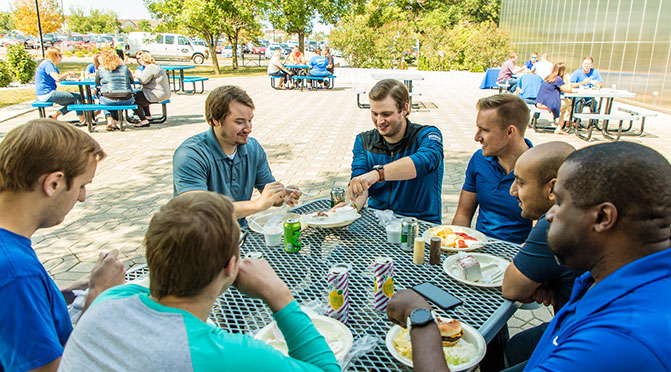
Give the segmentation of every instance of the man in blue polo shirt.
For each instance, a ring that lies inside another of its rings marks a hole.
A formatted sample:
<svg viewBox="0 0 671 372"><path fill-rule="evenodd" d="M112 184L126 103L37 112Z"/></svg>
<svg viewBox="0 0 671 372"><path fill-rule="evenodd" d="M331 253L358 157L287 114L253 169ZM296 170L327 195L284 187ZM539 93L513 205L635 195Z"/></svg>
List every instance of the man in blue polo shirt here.
<svg viewBox="0 0 671 372"><path fill-rule="evenodd" d="M593 67L593 58L588 56L583 59L581 67L573 72L571 75L571 81L574 85L572 86L583 86L586 88L597 88L603 86L603 80L598 70ZM591 112L597 112L598 108L596 100L592 97L588 97L586 98L577 98L576 109L582 111L582 107L590 107Z"/></svg>
<svg viewBox="0 0 671 372"><path fill-rule="evenodd" d="M576 270L588 271L576 280L570 300L556 315L539 342L524 371L671 371L671 348L668 343L671 332L671 164L655 150L631 142L617 142L590 146L572 153L560 168L554 190L555 204L547 214L549 246L560 264Z"/></svg>
<svg viewBox="0 0 671 372"><path fill-rule="evenodd" d="M359 210L368 201L369 206L376 209L390 209L399 214L409 216L436 223L441 223L442 210L441 195L443 172L443 155L442 134L437 127L412 123L407 118L410 109L408 91L402 83L393 79L386 79L378 82L369 93L371 116L375 129L361 133L357 136L354 143L351 179L347 194Z"/></svg>
<svg viewBox="0 0 671 372"><path fill-rule="evenodd" d="M222 86L213 90L207 97L205 115L207 121L211 128L207 131L189 138L180 145L173 156L173 187L175 196L186 192L203 191L212 191L227 195L234 201L235 215L242 226L246 226L245 217L273 206L280 206L285 202L291 206L295 205L301 196L297 186L284 186L275 180L269 167L265 152L256 139L250 137L254 106L253 101L244 90L235 86ZM251 198L255 188L260 192L260 197L252 201Z"/></svg>
<svg viewBox="0 0 671 372"><path fill-rule="evenodd" d="M529 120L529 111L526 104L517 96L510 94L500 94L480 99L476 106L478 112L476 122L477 129L474 139L483 146L471 157L466 172L466 178L460 194L458 205L452 224L470 227L476 210L479 207L476 229L490 237L516 243L523 243L531 229L532 222L523 218L517 199L510 195L509 190L514 180L513 169L518 157L531 147L532 143L523 137Z"/></svg>

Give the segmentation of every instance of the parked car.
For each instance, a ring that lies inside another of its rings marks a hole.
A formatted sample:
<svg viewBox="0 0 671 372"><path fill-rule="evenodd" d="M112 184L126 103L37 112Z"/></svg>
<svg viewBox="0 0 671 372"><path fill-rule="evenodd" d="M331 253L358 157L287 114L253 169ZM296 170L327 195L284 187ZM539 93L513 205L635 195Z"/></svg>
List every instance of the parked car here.
<svg viewBox="0 0 671 372"><path fill-rule="evenodd" d="M278 43L272 43L266 48L265 53L265 57L269 60L278 48L281 52L282 56L286 56L290 51L290 48L289 50L283 49L281 45Z"/></svg>
<svg viewBox="0 0 671 372"><path fill-rule="evenodd" d="M229 46L224 46L222 49L222 57L225 58L232 58L233 55L232 50L232 46L228 45ZM238 44L237 53L237 54L239 58L242 54L242 47L239 45Z"/></svg>
<svg viewBox="0 0 671 372"><path fill-rule="evenodd" d="M308 41L307 44L307 50L312 51L316 50L318 47L318 45L316 41Z"/></svg>
<svg viewBox="0 0 671 372"><path fill-rule="evenodd" d="M254 45L256 46L252 46L251 51L254 54L265 54L267 49L265 46L259 45Z"/></svg>
<svg viewBox="0 0 671 372"><path fill-rule="evenodd" d="M286 55L290 54L292 51L292 47L286 43L280 43L280 45L283 50L282 54Z"/></svg>
<svg viewBox="0 0 671 372"><path fill-rule="evenodd" d="M134 55L139 51L148 51L158 60L191 60L196 64L202 64L206 58L209 58L209 50L203 46L197 45L191 41L191 39L184 35L168 33L158 34L154 34L143 32L132 32L128 34L128 49L127 54Z"/></svg>
<svg viewBox="0 0 671 372"><path fill-rule="evenodd" d="M57 40L55 35L50 33L51 34L46 34L42 36L43 38L44 47L46 48L54 45L54 44ZM34 38L28 42L28 47L32 48L33 49L40 49L41 45L39 36Z"/></svg>
<svg viewBox="0 0 671 372"><path fill-rule="evenodd" d="M1 39L0 38L0 43L3 47L7 47L11 45L20 44L24 46L25 47L28 43L28 39L22 35L6 35L6 36Z"/></svg>
<svg viewBox="0 0 671 372"><path fill-rule="evenodd" d="M63 50L72 50L72 49L85 47L89 45L90 38L85 35L76 34L72 34L61 41L55 43L57 47Z"/></svg>
<svg viewBox="0 0 671 372"><path fill-rule="evenodd" d="M337 57L342 58L343 56L342 52L340 50L334 49L330 49L331 54L335 57Z"/></svg>

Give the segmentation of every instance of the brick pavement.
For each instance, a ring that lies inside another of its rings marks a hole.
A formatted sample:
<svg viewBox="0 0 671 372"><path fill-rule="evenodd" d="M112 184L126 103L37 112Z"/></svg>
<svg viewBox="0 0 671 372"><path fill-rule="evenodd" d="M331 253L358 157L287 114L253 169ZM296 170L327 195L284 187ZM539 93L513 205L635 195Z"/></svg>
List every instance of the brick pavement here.
<svg viewBox="0 0 671 372"><path fill-rule="evenodd" d="M144 251L141 246L144 232L153 213L172 196L172 153L183 140L208 128L203 118L205 95L173 95L169 109L169 120L165 124L139 129L130 128L125 132L104 132L102 127L93 135L108 153L108 158L100 163L86 202L78 204L60 226L38 231L32 239L38 256L58 284L66 283L89 272L98 252L118 248L128 267L144 263ZM264 146L275 177L285 184L297 184L307 191L326 197L331 186L345 186L349 177L352 144L356 133L373 128L368 111L357 108L351 85L337 85L334 90L311 92L271 90L267 77L239 77L209 80L206 84L206 90L225 84L236 84L247 90L255 102L256 108L252 135ZM479 145L473 141L475 110L474 106L477 99L495 92L479 90L476 85L464 86L462 78L450 83L433 83L430 79L421 83L416 90L422 93L420 101L435 104L437 108L412 111L410 119L419 123L437 125L443 133L445 146L445 174L443 184L443 221L449 224L455 211L464 171L469 158ZM669 158L671 154L669 116L661 115L646 122L647 136L627 139L653 147ZM535 310L519 310L509 322L511 334L548 319L552 314L545 306ZM530 132L526 135L535 143L561 139L579 147L589 144L572 136L559 136ZM31 112L0 124L0 138L13 127L37 117L37 112ZM593 143L604 141L597 135Z"/></svg>

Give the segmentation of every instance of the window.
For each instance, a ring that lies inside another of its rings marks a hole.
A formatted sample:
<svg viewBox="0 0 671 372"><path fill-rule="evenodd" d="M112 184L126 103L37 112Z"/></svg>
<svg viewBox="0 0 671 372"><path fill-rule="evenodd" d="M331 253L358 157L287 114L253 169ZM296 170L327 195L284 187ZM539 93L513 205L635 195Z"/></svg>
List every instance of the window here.
<svg viewBox="0 0 671 372"><path fill-rule="evenodd" d="M164 44L166 44L170 45L174 44L175 38L175 36L171 35L165 35L164 38Z"/></svg>
<svg viewBox="0 0 671 372"><path fill-rule="evenodd" d="M182 36L178 36L178 45L191 45L191 43L186 38Z"/></svg>

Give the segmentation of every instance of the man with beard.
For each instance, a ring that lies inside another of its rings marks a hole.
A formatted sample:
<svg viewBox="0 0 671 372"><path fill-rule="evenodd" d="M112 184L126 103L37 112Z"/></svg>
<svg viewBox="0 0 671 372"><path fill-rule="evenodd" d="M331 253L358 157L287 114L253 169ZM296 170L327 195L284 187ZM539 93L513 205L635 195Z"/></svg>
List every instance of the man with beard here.
<svg viewBox="0 0 671 372"><path fill-rule="evenodd" d="M236 86L222 86L213 90L207 97L205 115L207 121L211 128L207 131L189 138L179 146L173 157L173 183L175 196L188 192L199 191L212 191L229 196L234 202L235 215L242 227L246 225L246 216L286 203L291 207L296 204L301 194L297 186L284 186L275 180L270 170L264 150L256 139L250 137L254 106L253 101L244 90ZM260 197L254 201L250 200L255 188L260 192Z"/></svg>
<svg viewBox="0 0 671 372"><path fill-rule="evenodd" d="M441 223L442 210L441 195L443 172L443 155L442 134L437 127L416 124L409 121L407 117L410 111L408 91L402 83L393 79L386 79L378 82L369 92L371 119L376 129L361 133L356 138L354 144L351 179L348 189L348 195L357 209L361 209L367 200L370 207L377 209L390 209L399 214L418 218L430 222Z"/></svg>
<svg viewBox="0 0 671 372"><path fill-rule="evenodd" d="M513 169L519 156L532 147L532 143L523 137L529 121L529 111L526 104L518 97L510 94L500 94L480 99L476 105L477 111L475 141L480 143L482 148L474 153L467 166L465 180L460 195L456 212L451 224L469 227L478 206L480 208L475 228L489 237L522 244L531 230L531 222L521 217L521 210L516 199L508 193L513 182Z"/></svg>
<svg viewBox="0 0 671 372"><path fill-rule="evenodd" d="M655 150L631 142L613 142L586 147L571 154L559 169L554 191L555 203L545 216L550 224L547 243L559 263L569 268L586 272L576 279L571 297L550 323L526 365L523 371L671 371L671 352L668 341L671 330L671 242L671 164ZM427 305L416 297L409 299L402 290L390 300L388 315L398 323L414 309ZM412 348L423 348L422 355L443 355L440 342L424 343L416 342ZM421 336L437 338L437 333L430 328ZM518 365L506 371L519 371Z"/></svg>

